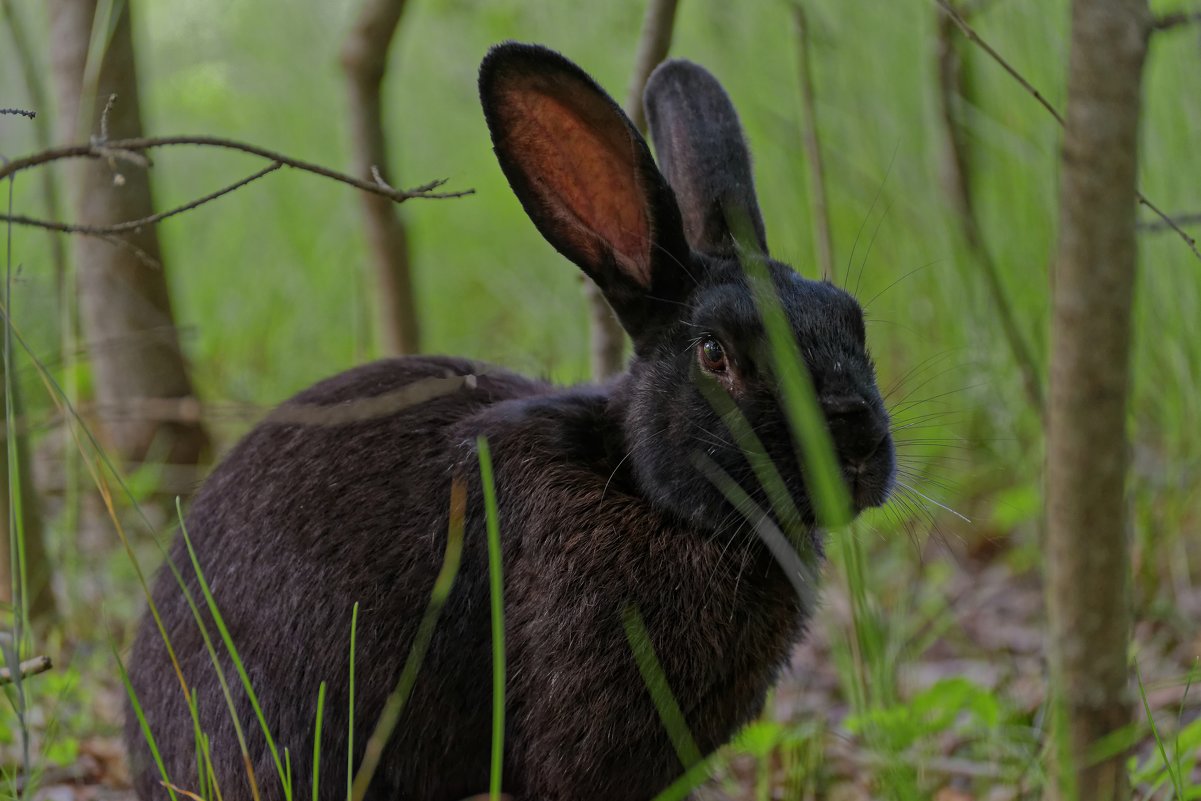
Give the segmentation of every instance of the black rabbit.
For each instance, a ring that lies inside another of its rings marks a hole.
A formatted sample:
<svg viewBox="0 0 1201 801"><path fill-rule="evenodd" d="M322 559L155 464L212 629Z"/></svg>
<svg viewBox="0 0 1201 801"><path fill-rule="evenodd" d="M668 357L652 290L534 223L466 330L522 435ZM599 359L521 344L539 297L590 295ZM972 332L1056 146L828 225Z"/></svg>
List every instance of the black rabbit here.
<svg viewBox="0 0 1201 801"><path fill-rule="evenodd" d="M747 519L697 466L698 451L729 476L765 511L772 508L708 390L721 388L763 444L796 505L795 519L772 518L805 549L820 554L814 520L771 366L770 351L740 255L763 258L823 405L856 510L884 502L894 479L894 451L856 300L830 283L809 281L769 258L741 126L726 94L710 73L686 61L659 66L646 90L646 107L663 173L630 120L589 76L557 53L511 42L494 48L480 66L480 97L499 163L526 211L546 240L597 282L634 343L629 370L605 385L562 388L462 359L419 356L375 362L323 381L284 404L237 445L204 485L187 514L187 530L280 749L287 747L297 795L309 795L317 687L327 681L319 797L344 798L347 786L348 658L352 605L358 601L353 753L356 766L386 698L395 687L445 554L453 480L468 485L463 558L415 685L368 790L368 798L450 801L487 791L492 705L487 549L476 441L483 434L493 454L503 550L508 689L503 789L515 798L567 801L649 799L684 772L643 680L623 626L623 610L636 607L691 735L704 754L721 745L755 715L810 613ZM247 774L218 677L175 577L164 569L152 593L206 733L224 800L251 798ZM195 727L158 628L147 615L130 658L131 679L173 784L197 788ZM275 765L247 698L219 641L217 647L263 799L283 798ZM140 798L165 798L158 769L132 712L126 730ZM202 597L184 545L178 538L170 554L194 597ZM747 232L736 246L729 219Z"/></svg>

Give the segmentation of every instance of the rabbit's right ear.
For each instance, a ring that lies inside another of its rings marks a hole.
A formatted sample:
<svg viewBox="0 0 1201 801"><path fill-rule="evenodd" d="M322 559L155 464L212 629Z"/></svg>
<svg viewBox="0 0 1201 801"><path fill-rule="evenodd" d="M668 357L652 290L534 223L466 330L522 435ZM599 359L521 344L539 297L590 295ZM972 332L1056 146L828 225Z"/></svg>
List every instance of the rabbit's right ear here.
<svg viewBox="0 0 1201 801"><path fill-rule="evenodd" d="M540 46L507 43L494 47L481 63L479 82L482 105L500 166L532 222L557 250L584 270L595 281L635 342L665 321L679 316L668 305L682 301L694 283L688 274L690 255L674 195L654 163L647 144L617 104L585 72L559 54Z"/></svg>
<svg viewBox="0 0 1201 801"><path fill-rule="evenodd" d="M736 110L724 89L711 73L694 63L678 58L661 63L649 78L644 95L644 108L661 167L675 193L683 215L685 232L693 250L716 256L736 257L736 240L766 256L768 252L766 236L754 186L750 155Z"/></svg>

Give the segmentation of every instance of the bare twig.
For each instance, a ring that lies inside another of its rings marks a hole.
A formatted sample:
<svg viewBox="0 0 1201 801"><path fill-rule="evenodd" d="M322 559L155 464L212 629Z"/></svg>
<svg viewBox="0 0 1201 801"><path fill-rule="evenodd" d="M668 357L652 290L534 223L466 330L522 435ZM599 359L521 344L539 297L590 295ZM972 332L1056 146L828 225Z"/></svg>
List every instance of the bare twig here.
<svg viewBox="0 0 1201 801"><path fill-rule="evenodd" d="M292 158L268 149L226 138L206 136L169 136L165 137L142 137L99 143L80 144L54 148L11 161L0 168L0 181L22 171L60 160L76 158L106 158L116 149L138 153L160 147L188 145L232 150L258 156L289 167L324 177L399 202L414 198L437 199L455 198L473 194L473 189L444 193L436 193L432 191L444 184L445 180L438 180L407 190L398 191L302 160Z"/></svg>
<svg viewBox="0 0 1201 801"><path fill-rule="evenodd" d="M142 264L150 268L158 270L162 270L162 262L157 258L128 240L119 236L104 234L97 234L98 238L115 247L128 251Z"/></svg>
<svg viewBox="0 0 1201 801"><path fill-rule="evenodd" d="M1201 260L1201 253L1198 249L1196 240L1185 232L1177 222L1163 212L1143 195L1140 193L1136 193L1138 201L1159 217L1164 228L1172 230L1180 236L1186 243L1197 257Z"/></svg>
<svg viewBox="0 0 1201 801"><path fill-rule="evenodd" d="M1164 31L1184 26L1190 24L1201 23L1201 11L1187 12L1172 12L1156 18L1152 25L1153 31Z"/></svg>
<svg viewBox="0 0 1201 801"><path fill-rule="evenodd" d="M1056 120L1060 125L1064 126L1064 119L1058 110L1026 79L995 50L977 34L964 17L948 0L934 0L940 7L962 31L966 37L983 50L1045 108Z"/></svg>
<svg viewBox="0 0 1201 801"><path fill-rule="evenodd" d="M1136 226L1139 231L1156 232L1174 229L1168 223L1173 222L1180 226L1197 225L1201 225L1201 213L1175 215L1167 222L1161 219L1153 220L1140 221Z"/></svg>
<svg viewBox="0 0 1201 801"><path fill-rule="evenodd" d="M138 229L146 225L152 225L172 216L191 210L240 188L280 168L282 164L274 161L271 165L235 183L183 205L139 219L106 226L95 226L71 224L52 221L40 220L20 215L8 216L0 213L0 221L8 221L16 224L42 228L63 233L71 233L102 237L106 237Z"/></svg>
<svg viewBox="0 0 1201 801"><path fill-rule="evenodd" d="M101 142L106 142L110 139L109 132L109 119L113 108L117 99L117 93L111 93L108 97L105 105L101 113L99 121L100 134L99 138Z"/></svg>
<svg viewBox="0 0 1201 801"><path fill-rule="evenodd" d="M26 117L30 119L36 118L36 112L18 108L0 108L0 115L13 115Z"/></svg>
<svg viewBox="0 0 1201 801"><path fill-rule="evenodd" d="M1065 125L1063 116L1043 95L978 34L948 0L935 0L941 9L948 15L970 40L983 50L1030 94L1054 117L1061 127ZM1135 195L1138 202L1160 217L1166 226L1177 233L1197 258L1201 261L1201 253L1194 238L1190 236L1178 225L1140 192L1136 191Z"/></svg>
<svg viewBox="0 0 1201 801"><path fill-rule="evenodd" d="M206 801L202 797L190 791L184 789L176 785L164 780L160 780L159 784L168 790L173 791L193 801Z"/></svg>
<svg viewBox="0 0 1201 801"><path fill-rule="evenodd" d="M970 83L966 80L964 58L953 37L952 19L943 14L938 21L938 68L940 109L948 149L944 161L947 190L955 207L965 241L981 270L1004 336L1019 370L1028 401L1040 415L1043 408L1043 392L1038 366L1018 324L998 268L987 247L972 197L970 148L963 126L962 107L970 101Z"/></svg>
<svg viewBox="0 0 1201 801"><path fill-rule="evenodd" d="M46 656L39 656L19 663L18 670L21 680L47 671L52 668L52 663L50 658ZM0 667L0 685L11 683L13 679L12 671L7 667Z"/></svg>
<svg viewBox="0 0 1201 801"><path fill-rule="evenodd" d="M816 111L815 93L810 58L809 28L802 3L798 0L793 4L794 20L798 45L798 69L804 118L802 122L803 144L809 166L809 180L814 219L814 230L818 264L822 278L828 281L833 279L833 244L829 217L824 165L820 144Z"/></svg>

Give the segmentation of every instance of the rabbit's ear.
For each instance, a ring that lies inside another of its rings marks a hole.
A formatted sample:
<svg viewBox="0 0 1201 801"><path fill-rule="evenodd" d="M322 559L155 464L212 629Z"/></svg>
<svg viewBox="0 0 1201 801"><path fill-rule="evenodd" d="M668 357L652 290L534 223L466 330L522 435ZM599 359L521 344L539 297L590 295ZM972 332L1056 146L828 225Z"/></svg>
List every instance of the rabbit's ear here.
<svg viewBox="0 0 1201 801"><path fill-rule="evenodd" d="M753 239L741 243L768 255L765 231L754 188L750 156L738 117L731 100L713 75L695 63L677 59L662 63L650 77L644 95L645 111L660 165L677 198L682 214L685 233L692 250L719 256L735 256L735 236Z"/></svg>
<svg viewBox="0 0 1201 801"><path fill-rule="evenodd" d="M618 105L580 68L553 51L537 46L509 43L493 47L479 68L481 101L498 160L519 201L544 237L560 252L581 267L598 285L635 341L666 318L664 303L682 300L692 283L686 271L690 258L678 208L669 186L654 164L648 146Z"/></svg>

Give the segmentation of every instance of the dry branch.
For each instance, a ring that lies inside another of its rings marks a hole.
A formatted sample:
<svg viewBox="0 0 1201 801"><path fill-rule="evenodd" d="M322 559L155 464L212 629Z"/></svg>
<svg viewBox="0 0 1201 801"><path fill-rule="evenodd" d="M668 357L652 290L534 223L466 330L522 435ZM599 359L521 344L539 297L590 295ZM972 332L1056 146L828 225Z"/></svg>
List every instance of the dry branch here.
<svg viewBox="0 0 1201 801"><path fill-rule="evenodd" d="M820 274L825 281L833 280L833 248L824 165L821 149L816 112L816 104L810 57L809 28L802 3L798 0L793 5L794 21L798 46L798 70L804 118L802 122L803 145L809 166L809 181L814 221L815 243Z"/></svg>
<svg viewBox="0 0 1201 801"><path fill-rule="evenodd" d="M983 50L1030 94L1054 117L1061 127L1065 125L1063 116L1042 94L977 33L951 4L949 0L935 0L941 9L948 15L970 40ZM1188 235L1175 221L1162 211L1143 194L1136 191L1135 196L1138 202L1146 207L1160 218L1166 227L1174 231L1182 239L1197 258L1201 261L1201 253L1194 238ZM1153 26L1148 23L1147 30L1152 30Z"/></svg>
<svg viewBox="0 0 1201 801"><path fill-rule="evenodd" d="M1141 221L1137 225L1138 230L1152 232L1158 232L1170 230L1174 230L1174 228L1162 219ZM1182 214L1174 215L1170 220L1180 226L1197 225L1201 225L1201 213L1193 213L1189 214Z"/></svg>
<svg viewBox="0 0 1201 801"><path fill-rule="evenodd" d="M0 115L10 115L23 116L32 119L36 118L36 112L26 110L18 108L0 108Z"/></svg>
<svg viewBox="0 0 1201 801"><path fill-rule="evenodd" d="M46 656L39 656L19 663L18 670L21 680L47 671L52 668L52 663L50 658ZM13 682L13 674L9 667L0 667L0 686Z"/></svg>
<svg viewBox="0 0 1201 801"><path fill-rule="evenodd" d="M341 62L347 79L353 171L360 177L386 181L390 175L388 141L385 131L382 92L389 51L406 4L405 0L364 0L357 18L343 44ZM385 351L395 354L416 353L421 347L407 227L397 208L381 197L364 193L360 199L370 252L375 266L381 340Z"/></svg>
<svg viewBox="0 0 1201 801"><path fill-rule="evenodd" d="M280 168L282 164L275 162L267 167L242 180L190 202L166 211L157 213L135 220L104 226L81 225L36 219L21 215L12 215L0 214L0 221L6 221L15 224L41 228L56 232L105 237L136 230L146 225L152 225L168 218L193 209L234 191Z"/></svg>
<svg viewBox="0 0 1201 801"><path fill-rule="evenodd" d="M1194 12L1172 12L1159 17L1153 22L1152 27L1154 31L1166 31L1190 24L1201 23L1201 11Z"/></svg>
<svg viewBox="0 0 1201 801"><path fill-rule="evenodd" d="M160 781L159 784L169 791L173 791L193 801L205 801L205 799L200 796L167 781Z"/></svg>
<svg viewBox="0 0 1201 801"><path fill-rule="evenodd" d="M163 137L143 137L65 146L51 149L13 160L0 167L0 181L25 170L60 160L78 158L109 158L121 153L141 153L155 148L186 145L233 150L261 157L288 167L317 175L399 202L414 198L437 199L455 198L473 194L473 189L439 194L433 191L444 184L446 180L436 180L408 190L397 190L379 181L365 181L319 165L290 157L274 151L254 145L220 137L204 136L167 136Z"/></svg>

